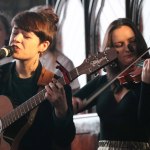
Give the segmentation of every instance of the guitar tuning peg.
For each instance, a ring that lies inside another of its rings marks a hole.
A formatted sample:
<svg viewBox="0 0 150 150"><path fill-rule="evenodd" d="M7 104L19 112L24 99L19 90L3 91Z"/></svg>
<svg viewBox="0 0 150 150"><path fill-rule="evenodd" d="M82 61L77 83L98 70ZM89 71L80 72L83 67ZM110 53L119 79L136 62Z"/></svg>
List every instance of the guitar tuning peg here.
<svg viewBox="0 0 150 150"><path fill-rule="evenodd" d="M93 55L94 58L98 57L96 56L98 55Z"/></svg>
<svg viewBox="0 0 150 150"><path fill-rule="evenodd" d="M97 51L99 52L96 52L96 56L97 55L101 52Z"/></svg>
<svg viewBox="0 0 150 150"><path fill-rule="evenodd" d="M89 57L84 60L88 63L90 58Z"/></svg>
<svg viewBox="0 0 150 150"><path fill-rule="evenodd" d="M109 50L110 48L111 47L106 47L105 51L106 50Z"/></svg>
<svg viewBox="0 0 150 150"><path fill-rule="evenodd" d="M117 63L116 62L112 62L110 65L110 67L115 68L117 67Z"/></svg>
<svg viewBox="0 0 150 150"><path fill-rule="evenodd" d="M107 50L108 51L112 48L108 47L107 47L104 52L107 54Z"/></svg>

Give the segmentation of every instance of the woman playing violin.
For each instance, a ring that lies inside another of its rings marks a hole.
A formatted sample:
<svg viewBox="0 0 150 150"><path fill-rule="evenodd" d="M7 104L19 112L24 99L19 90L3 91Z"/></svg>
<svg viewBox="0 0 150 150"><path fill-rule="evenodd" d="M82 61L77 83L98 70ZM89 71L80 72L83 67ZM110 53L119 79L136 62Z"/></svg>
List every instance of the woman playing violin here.
<svg viewBox="0 0 150 150"><path fill-rule="evenodd" d="M127 83L122 85L117 79L109 86L96 97L96 99L86 106L82 103L83 99L90 97L96 90L100 89L110 81L113 79L122 71L137 59L142 54L147 50L147 46L145 41L143 37L140 32L132 22L131 20L125 18L121 18L114 21L109 26L105 35L104 42L102 48L103 52L107 47L113 48L117 51L118 57L114 65L110 65L105 68L107 74L102 76L98 76L93 80L91 81L75 94L73 100L74 108L76 113L89 108L96 105L96 109L97 113L100 118L100 125L99 146L98 150L108 150L117 149L121 150L136 149L150 149L150 147L148 143L150 134L150 100L150 94L148 93L150 89L150 61L148 52L143 57L143 59L147 59L144 62L141 75L141 81L136 84L132 82Z"/></svg>

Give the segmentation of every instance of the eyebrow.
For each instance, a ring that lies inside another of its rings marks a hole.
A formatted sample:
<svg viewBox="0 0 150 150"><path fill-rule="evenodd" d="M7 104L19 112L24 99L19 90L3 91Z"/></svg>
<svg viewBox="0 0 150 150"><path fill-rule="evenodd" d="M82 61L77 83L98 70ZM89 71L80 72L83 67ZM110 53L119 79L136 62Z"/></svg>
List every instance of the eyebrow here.
<svg viewBox="0 0 150 150"><path fill-rule="evenodd" d="M131 39L136 39L135 35L134 37L128 38Z"/></svg>
<svg viewBox="0 0 150 150"><path fill-rule="evenodd" d="M127 39L129 40L136 39L136 37L134 36L129 38ZM117 41L115 42L111 42L114 43L120 43L124 41Z"/></svg>

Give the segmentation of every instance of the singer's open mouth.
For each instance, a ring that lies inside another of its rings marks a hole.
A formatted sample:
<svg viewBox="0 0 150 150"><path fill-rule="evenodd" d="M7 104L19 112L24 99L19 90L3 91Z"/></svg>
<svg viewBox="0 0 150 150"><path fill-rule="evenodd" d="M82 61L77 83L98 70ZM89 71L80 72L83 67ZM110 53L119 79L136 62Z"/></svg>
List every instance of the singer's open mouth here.
<svg viewBox="0 0 150 150"><path fill-rule="evenodd" d="M21 48L17 47L19 46L13 45L14 50L16 51Z"/></svg>

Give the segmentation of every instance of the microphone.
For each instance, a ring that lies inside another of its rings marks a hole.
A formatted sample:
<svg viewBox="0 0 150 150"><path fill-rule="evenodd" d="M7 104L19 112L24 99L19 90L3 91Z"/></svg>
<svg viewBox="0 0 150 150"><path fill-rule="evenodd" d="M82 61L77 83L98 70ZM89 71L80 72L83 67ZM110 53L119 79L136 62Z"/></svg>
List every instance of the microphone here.
<svg viewBox="0 0 150 150"><path fill-rule="evenodd" d="M6 47L2 47L0 50L0 59L4 58L5 57L9 57L13 54L14 48L11 46L4 46Z"/></svg>

